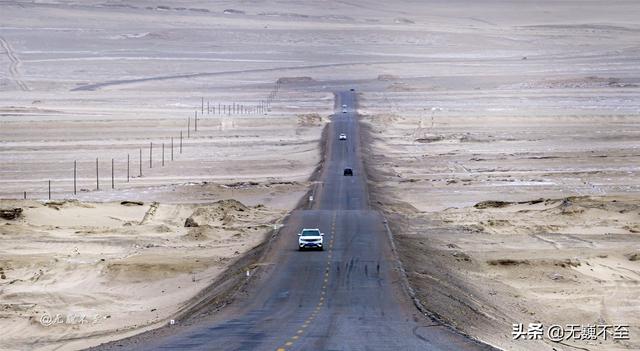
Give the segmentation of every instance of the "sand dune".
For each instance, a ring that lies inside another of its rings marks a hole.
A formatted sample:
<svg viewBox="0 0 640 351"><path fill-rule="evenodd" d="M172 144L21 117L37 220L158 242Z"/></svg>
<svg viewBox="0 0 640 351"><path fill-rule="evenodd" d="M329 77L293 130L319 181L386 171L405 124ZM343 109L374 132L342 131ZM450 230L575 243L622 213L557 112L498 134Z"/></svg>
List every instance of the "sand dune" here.
<svg viewBox="0 0 640 351"><path fill-rule="evenodd" d="M77 349L163 324L185 306L189 299L206 287L237 258L263 241L273 225L282 219L287 210L266 207L260 204L251 207L230 199L198 204L184 204L128 202L94 203L74 201L41 202L29 201L2 201L3 208L23 208L23 214L16 220L0 220L0 258L1 288L0 327L4 330L0 349ZM297 200L284 197L282 201L292 208ZM261 195L269 197L269 187Z"/></svg>
<svg viewBox="0 0 640 351"><path fill-rule="evenodd" d="M563 347L559 343L513 340L510 331L513 323L574 324L628 324L632 335L639 332L638 308L640 269L636 260L640 251L638 195L635 164L638 158L633 141L639 125L634 117L620 116L614 118L598 116L564 117L493 117L437 116L433 128L428 114L422 118L391 115L375 115L365 119L372 136L369 167L377 203L389 217L396 236L401 257L409 272L409 278L425 306L447 322L466 332L490 343L511 350L537 350ZM639 348L634 337L627 341L565 341L573 347L608 350L627 350Z"/></svg>

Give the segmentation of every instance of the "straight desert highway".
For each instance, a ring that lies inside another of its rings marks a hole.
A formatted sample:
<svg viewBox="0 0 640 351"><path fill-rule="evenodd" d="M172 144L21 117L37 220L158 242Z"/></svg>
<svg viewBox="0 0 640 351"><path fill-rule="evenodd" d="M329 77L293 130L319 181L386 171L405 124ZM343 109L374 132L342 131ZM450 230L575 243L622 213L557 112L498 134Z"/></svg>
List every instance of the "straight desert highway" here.
<svg viewBox="0 0 640 351"><path fill-rule="evenodd" d="M99 347L106 349L165 350L487 350L491 348L457 333L425 317L416 309L403 289L382 216L369 206L366 177L361 160L359 130L355 106L355 92L348 91L337 94L336 111L326 136L325 159L313 201L302 209L293 212L263 260L262 265L266 267L247 292L221 311L184 328L166 328L160 333L143 335ZM297 247L297 233L302 227L319 228L324 234L325 250L298 252ZM343 170L348 167L353 169L353 176L343 176ZM347 140L338 140L341 133L347 134Z"/></svg>

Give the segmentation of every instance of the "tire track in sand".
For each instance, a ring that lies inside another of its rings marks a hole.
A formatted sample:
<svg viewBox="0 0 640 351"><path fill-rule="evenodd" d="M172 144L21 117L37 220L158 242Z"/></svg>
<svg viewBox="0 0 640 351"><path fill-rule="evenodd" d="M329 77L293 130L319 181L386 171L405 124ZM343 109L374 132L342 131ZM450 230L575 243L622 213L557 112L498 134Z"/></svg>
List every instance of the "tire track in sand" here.
<svg viewBox="0 0 640 351"><path fill-rule="evenodd" d="M21 75L19 71L19 66L21 65L21 61L14 54L13 50L9 44L4 38L0 36L0 44L1 45L10 61L9 66L9 72L12 78L18 87L23 91L28 91L29 89L28 87L20 78Z"/></svg>

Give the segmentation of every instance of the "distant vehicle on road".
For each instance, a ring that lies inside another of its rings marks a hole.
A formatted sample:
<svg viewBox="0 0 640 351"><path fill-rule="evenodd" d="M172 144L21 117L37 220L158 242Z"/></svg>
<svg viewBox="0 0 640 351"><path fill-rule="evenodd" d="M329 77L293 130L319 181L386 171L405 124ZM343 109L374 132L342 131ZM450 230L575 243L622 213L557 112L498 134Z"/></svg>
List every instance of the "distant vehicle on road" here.
<svg viewBox="0 0 640 351"><path fill-rule="evenodd" d="M345 168L343 172L343 176L353 176L353 170L350 168Z"/></svg>
<svg viewBox="0 0 640 351"><path fill-rule="evenodd" d="M346 109L347 107L346 103L345 105L344 103L342 106L343 109Z"/></svg>
<svg viewBox="0 0 640 351"><path fill-rule="evenodd" d="M305 227L298 235L299 237L298 242L299 250L301 251L307 249L314 249L323 250L323 239L324 233L321 233L319 229L315 228L311 229Z"/></svg>
<svg viewBox="0 0 640 351"><path fill-rule="evenodd" d="M352 91L352 92L356 90L353 88L351 88L350 91Z"/></svg>
<svg viewBox="0 0 640 351"><path fill-rule="evenodd" d="M339 135L339 140L347 140L347 138L346 134L342 133Z"/></svg>

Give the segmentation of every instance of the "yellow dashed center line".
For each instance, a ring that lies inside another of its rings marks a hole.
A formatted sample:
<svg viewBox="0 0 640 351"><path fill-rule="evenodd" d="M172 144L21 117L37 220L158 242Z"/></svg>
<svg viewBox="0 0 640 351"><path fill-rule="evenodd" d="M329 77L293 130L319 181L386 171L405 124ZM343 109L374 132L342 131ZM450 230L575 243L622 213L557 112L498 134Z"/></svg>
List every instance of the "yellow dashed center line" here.
<svg viewBox="0 0 640 351"><path fill-rule="evenodd" d="M320 311L321 307L324 303L327 287L333 253L334 238L336 233L335 229L336 225L336 213L334 213L331 226L332 230L332 234L331 238L329 242L329 251L327 257L327 267L326 267L322 286L320 294L319 302L314 311L310 315L296 332L297 335L292 336L289 340L284 343L286 347L292 346L294 342L300 338L300 335L304 333L304 329L306 329L315 318ZM286 351L286 348L282 347L276 349L276 351Z"/></svg>

